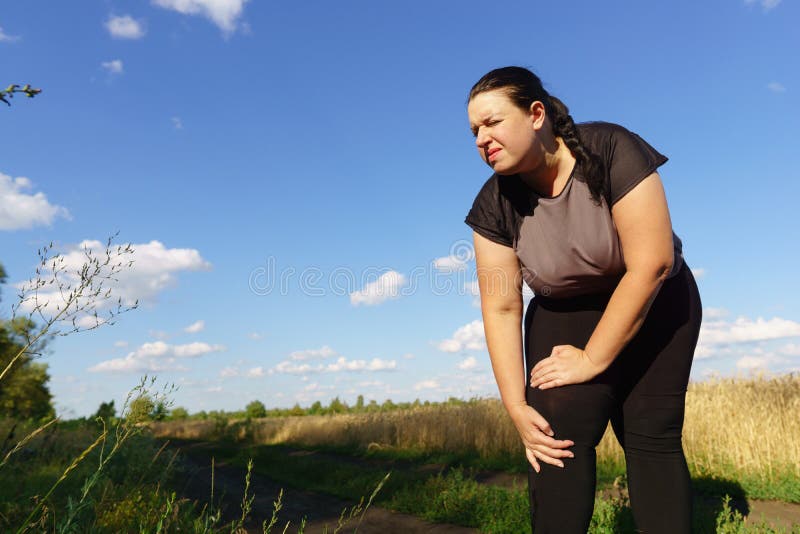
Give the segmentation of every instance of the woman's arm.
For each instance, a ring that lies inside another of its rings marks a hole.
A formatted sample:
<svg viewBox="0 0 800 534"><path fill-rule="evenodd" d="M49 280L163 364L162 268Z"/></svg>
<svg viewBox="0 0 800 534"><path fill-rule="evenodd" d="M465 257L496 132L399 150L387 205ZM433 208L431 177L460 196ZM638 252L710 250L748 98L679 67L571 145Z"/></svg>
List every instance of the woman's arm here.
<svg viewBox="0 0 800 534"><path fill-rule="evenodd" d="M531 386L544 389L591 380L608 367L639 330L658 291L671 270L673 263L673 246L672 227L665 194L659 175L654 172L638 184L612 207L612 216L618 232L626 268L626 272L614 291L600 320L583 350L569 345L555 346L550 356L539 362L532 371Z"/></svg>
<svg viewBox="0 0 800 534"><path fill-rule="evenodd" d="M552 439L553 431L545 419L527 404L525 393L526 383L523 359L521 327L522 319L522 301L521 286L522 280L519 261L513 249L493 242L474 231L477 272L485 336L493 371L503 403L521 436L526 448L526 454L535 469L539 471L538 460L563 467L563 462L558 458L573 457L572 453L564 449L573 445L573 441Z"/></svg>
<svg viewBox="0 0 800 534"><path fill-rule="evenodd" d="M503 403L507 410L515 406L526 405L521 331L522 311L521 276L519 261L513 249L493 242L474 231L473 236L475 248L477 275L486 341L495 377Z"/></svg>

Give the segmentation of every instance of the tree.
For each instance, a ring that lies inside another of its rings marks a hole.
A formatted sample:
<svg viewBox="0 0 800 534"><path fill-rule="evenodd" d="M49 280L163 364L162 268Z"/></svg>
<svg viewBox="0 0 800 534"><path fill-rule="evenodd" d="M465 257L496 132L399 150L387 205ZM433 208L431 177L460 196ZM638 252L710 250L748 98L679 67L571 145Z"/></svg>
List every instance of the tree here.
<svg viewBox="0 0 800 534"><path fill-rule="evenodd" d="M179 406L173 409L170 414L168 419L175 420L184 420L188 418L189 414L187 409Z"/></svg>
<svg viewBox="0 0 800 534"><path fill-rule="evenodd" d="M345 413L348 409L347 405L340 400L338 396L332 399L330 403L328 408L328 412L332 414Z"/></svg>
<svg viewBox="0 0 800 534"><path fill-rule="evenodd" d="M357 411L363 411L364 407L364 396L361 394L359 394L356 402L355 407Z"/></svg>
<svg viewBox="0 0 800 534"><path fill-rule="evenodd" d="M319 415L324 413L324 409L322 406L321 402L318 400L316 400L309 409L309 413L312 415Z"/></svg>
<svg viewBox="0 0 800 534"><path fill-rule="evenodd" d="M150 415L151 419L155 421L162 421L168 417L169 413L169 409L165 401L161 400L156 402L154 407Z"/></svg>
<svg viewBox="0 0 800 534"><path fill-rule="evenodd" d="M0 321L0 369L4 369L16 358L16 365L9 369L0 384L0 415L16 419L33 419L37 420L55 416L55 411L52 405L52 396L47 385L49 378L46 364L34 362L34 353L39 353L44 350L46 339L42 339L30 353L24 351L26 340L30 338L35 327L34 323L29 319L19 317L8 321ZM0 264L0 284L5 282L6 272ZM22 351L22 356L16 356Z"/></svg>
<svg viewBox="0 0 800 534"><path fill-rule="evenodd" d="M246 405L245 412L247 418L261 418L266 417L267 414L265 405L261 401L255 400Z"/></svg>
<svg viewBox="0 0 800 534"><path fill-rule="evenodd" d="M116 409L114 405L114 401L113 399L109 402L101 402L101 403L97 411L93 416L95 419L99 418L107 423L116 416Z"/></svg>

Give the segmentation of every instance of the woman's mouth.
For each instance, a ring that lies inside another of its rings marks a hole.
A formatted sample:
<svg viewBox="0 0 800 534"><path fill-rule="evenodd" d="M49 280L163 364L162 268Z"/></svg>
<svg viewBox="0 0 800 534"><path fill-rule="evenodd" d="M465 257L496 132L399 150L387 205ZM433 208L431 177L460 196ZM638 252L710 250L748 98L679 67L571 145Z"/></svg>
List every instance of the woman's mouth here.
<svg viewBox="0 0 800 534"><path fill-rule="evenodd" d="M496 159L497 155L501 150L500 148L492 148L487 151L487 157L488 161L492 162Z"/></svg>

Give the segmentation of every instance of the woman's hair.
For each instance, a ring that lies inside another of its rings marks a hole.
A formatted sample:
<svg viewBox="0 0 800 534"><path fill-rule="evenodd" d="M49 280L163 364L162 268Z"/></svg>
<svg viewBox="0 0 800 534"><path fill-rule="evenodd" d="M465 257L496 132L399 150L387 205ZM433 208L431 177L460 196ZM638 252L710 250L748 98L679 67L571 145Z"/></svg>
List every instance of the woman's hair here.
<svg viewBox="0 0 800 534"><path fill-rule="evenodd" d="M551 95L545 90L539 77L529 70L521 67L510 66L492 70L483 76L471 89L468 100L472 100L477 95L490 90L502 89L515 105L527 112L534 101L541 101L550 120L554 135L561 137L575 158L585 178L593 199L599 205L600 199L608 192L600 158L588 150L584 145L566 105L557 98Z"/></svg>

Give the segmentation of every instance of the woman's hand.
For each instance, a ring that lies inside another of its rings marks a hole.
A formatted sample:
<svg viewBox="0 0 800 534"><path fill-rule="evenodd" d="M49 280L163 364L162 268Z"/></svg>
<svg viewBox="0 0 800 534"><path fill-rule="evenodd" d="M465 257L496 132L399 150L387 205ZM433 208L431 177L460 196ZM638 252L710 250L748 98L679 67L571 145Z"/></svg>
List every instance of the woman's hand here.
<svg viewBox="0 0 800 534"><path fill-rule="evenodd" d="M538 387L542 390L571 384L582 383L591 380L605 370L604 366L593 363L586 352L571 345L560 345L553 348L550 356L539 361L534 367L531 373L531 387Z"/></svg>
<svg viewBox="0 0 800 534"><path fill-rule="evenodd" d="M571 458L575 455L567 449L575 444L570 440L557 440L552 437L554 433L549 424L536 410L526 404L513 407L509 410L509 414L521 437L526 450L526 456L536 472L540 472L539 461L560 467L565 467L561 458Z"/></svg>

